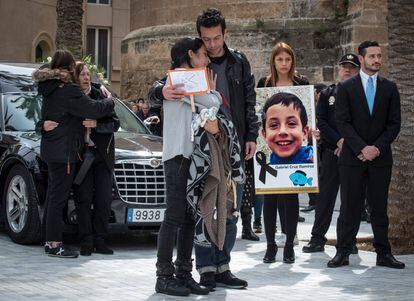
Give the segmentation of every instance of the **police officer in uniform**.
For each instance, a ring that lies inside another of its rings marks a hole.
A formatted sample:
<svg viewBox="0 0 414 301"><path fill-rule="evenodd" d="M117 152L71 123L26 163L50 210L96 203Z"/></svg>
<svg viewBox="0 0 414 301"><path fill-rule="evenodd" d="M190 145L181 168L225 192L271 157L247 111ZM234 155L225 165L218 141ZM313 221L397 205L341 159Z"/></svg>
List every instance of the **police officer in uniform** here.
<svg viewBox="0 0 414 301"><path fill-rule="evenodd" d="M312 230L312 236L310 242L301 250L305 253L323 252L325 244L327 240L325 236L329 228L331 221L336 199L338 192L340 183L337 162L338 157L341 151L344 140L337 131L335 119L335 99L338 85L334 84L321 91L317 107L317 115L318 125L321 135L321 161L322 163L320 179L320 196L319 200L316 204L314 224ZM360 65L357 55L350 53L345 55L339 60L338 76L340 81L345 80L358 73ZM354 247L353 254L359 251Z"/></svg>

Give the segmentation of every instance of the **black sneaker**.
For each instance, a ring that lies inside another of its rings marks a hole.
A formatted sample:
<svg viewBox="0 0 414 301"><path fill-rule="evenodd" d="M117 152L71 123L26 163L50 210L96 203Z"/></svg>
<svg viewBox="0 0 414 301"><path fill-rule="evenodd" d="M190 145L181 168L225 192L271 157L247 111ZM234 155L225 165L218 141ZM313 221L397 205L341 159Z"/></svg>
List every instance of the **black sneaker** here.
<svg viewBox="0 0 414 301"><path fill-rule="evenodd" d="M155 288L155 292L169 295L180 296L186 296L190 295L191 291L190 289L180 284L174 276L158 276L157 279Z"/></svg>
<svg viewBox="0 0 414 301"><path fill-rule="evenodd" d="M54 248L50 248L49 251L48 256L52 257L69 258L77 258L79 254L75 251L62 245L59 246Z"/></svg>
<svg viewBox="0 0 414 301"><path fill-rule="evenodd" d="M200 285L202 285L206 287L211 291L214 291L215 287L216 289L215 273L213 272L205 272L200 275Z"/></svg>
<svg viewBox="0 0 414 301"><path fill-rule="evenodd" d="M227 271L215 275L215 279L217 286L222 287L224 287L236 289L241 289L247 287L248 285L247 281L238 278L229 271L231 270L227 270Z"/></svg>

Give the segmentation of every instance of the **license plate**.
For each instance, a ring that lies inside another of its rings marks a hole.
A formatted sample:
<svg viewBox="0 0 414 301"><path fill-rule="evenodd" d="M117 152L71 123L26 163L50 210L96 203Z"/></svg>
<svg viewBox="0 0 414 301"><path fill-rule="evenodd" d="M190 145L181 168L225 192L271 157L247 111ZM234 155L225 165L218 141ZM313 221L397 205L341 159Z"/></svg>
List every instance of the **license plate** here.
<svg viewBox="0 0 414 301"><path fill-rule="evenodd" d="M164 214L165 210L164 208L153 209L133 208L128 208L127 221L130 223L143 223L158 222L162 222L164 218Z"/></svg>

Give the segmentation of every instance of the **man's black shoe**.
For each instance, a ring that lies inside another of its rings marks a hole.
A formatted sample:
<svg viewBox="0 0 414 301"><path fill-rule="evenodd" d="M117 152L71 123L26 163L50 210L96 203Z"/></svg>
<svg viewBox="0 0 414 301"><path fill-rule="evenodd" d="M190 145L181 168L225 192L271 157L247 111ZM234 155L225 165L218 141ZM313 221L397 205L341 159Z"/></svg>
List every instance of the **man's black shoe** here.
<svg viewBox="0 0 414 301"><path fill-rule="evenodd" d="M241 289L247 287L248 285L247 281L238 278L234 275L228 270L227 271L215 275L215 279L217 286L230 288L237 289Z"/></svg>
<svg viewBox="0 0 414 301"><path fill-rule="evenodd" d="M176 276L177 281L183 286L189 289L191 289L190 290L192 294L201 295L205 295L209 294L210 290L210 289L196 282L192 276L191 273L186 273L186 274L181 277L182 276Z"/></svg>
<svg viewBox="0 0 414 301"><path fill-rule="evenodd" d="M294 245L290 245L286 244L284 248L283 257L283 261L284 263L288 263L290 264L295 262L295 254L293 246Z"/></svg>
<svg viewBox="0 0 414 301"><path fill-rule="evenodd" d="M243 226L242 231L242 239L244 239L254 241L259 241L260 239L253 231L250 225L246 226Z"/></svg>
<svg viewBox="0 0 414 301"><path fill-rule="evenodd" d="M87 245L81 245L80 251L80 255L83 256L91 256L93 251L93 246Z"/></svg>
<svg viewBox="0 0 414 301"><path fill-rule="evenodd" d="M107 255L113 255L114 253L114 251L106 246L107 245L102 244L95 246L94 254L95 253L97 253Z"/></svg>
<svg viewBox="0 0 414 301"><path fill-rule="evenodd" d="M305 253L311 253L320 252L324 252L324 244L315 243L311 242L310 242L302 248L302 252Z"/></svg>
<svg viewBox="0 0 414 301"><path fill-rule="evenodd" d="M405 264L403 262L399 261L390 253L382 255L377 254L377 258L376 263L377 266L383 266L391 268L399 269L403 269L405 268Z"/></svg>
<svg viewBox="0 0 414 301"><path fill-rule="evenodd" d="M69 248L62 245L59 246L54 248L52 247L49 248L49 251L48 256L52 257L67 258L77 258L79 254L75 251L74 251Z"/></svg>
<svg viewBox="0 0 414 301"><path fill-rule="evenodd" d="M305 218L301 216L298 217L298 222L305 222Z"/></svg>
<svg viewBox="0 0 414 301"><path fill-rule="evenodd" d="M352 247L351 254L358 254L358 249L356 245L353 245Z"/></svg>
<svg viewBox="0 0 414 301"><path fill-rule="evenodd" d="M215 273L213 272L205 272L200 275L200 285L201 285L207 288L211 291L214 291L215 287L216 289Z"/></svg>
<svg viewBox="0 0 414 301"><path fill-rule="evenodd" d="M299 210L302 212L308 212L312 211L316 209L316 205L310 205L306 207L305 207Z"/></svg>
<svg viewBox="0 0 414 301"><path fill-rule="evenodd" d="M273 244L269 244L267 245L267 249L264 257L263 260L264 263L272 263L276 261L275 259L277 252L278 248L276 244L274 242Z"/></svg>
<svg viewBox="0 0 414 301"><path fill-rule="evenodd" d="M336 254L327 264L328 267L333 268L339 267L342 266L349 265L349 256L341 253L336 253Z"/></svg>
<svg viewBox="0 0 414 301"><path fill-rule="evenodd" d="M180 284L174 276L158 276L157 279L155 288L155 292L169 295L180 296L186 296L190 295L191 291L190 289Z"/></svg>

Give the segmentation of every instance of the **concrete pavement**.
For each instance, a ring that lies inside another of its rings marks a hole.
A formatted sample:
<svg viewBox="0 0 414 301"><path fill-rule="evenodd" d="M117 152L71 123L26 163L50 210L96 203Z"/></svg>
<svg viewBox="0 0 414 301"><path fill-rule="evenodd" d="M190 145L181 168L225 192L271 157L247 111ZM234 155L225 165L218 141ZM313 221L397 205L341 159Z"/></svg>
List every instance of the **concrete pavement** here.
<svg viewBox="0 0 414 301"><path fill-rule="evenodd" d="M291 265L282 263L282 249L277 255L277 262L272 264L263 264L262 259L266 246L264 234L260 234L261 242L251 242L240 239L240 228L235 248L232 254L231 271L250 282L248 288L243 290L233 290L220 288L206 296L192 296L185 298L176 298L154 293L155 275L156 247L155 239L146 240L141 237L116 235L111 238L110 243L116 253L112 256L94 254L90 257L80 257L76 259L59 259L46 256L41 246L25 246L14 244L1 229L0 233L0 300L155 300L325 300L414 300L414 255L398 256L408 266L403 270L396 270L375 266L375 253L362 251L350 257L350 266L334 269L326 269L326 263L335 252L334 246L327 246L325 253L305 254L301 252L301 248L309 238L313 220L313 213L301 213L307 221L299 224L299 246L295 247L296 262ZM371 235L370 225L362 222L359 237L365 237ZM335 238L335 228L331 227L327 238ZM338 215L335 211L333 226ZM194 272L194 276L198 280L198 274Z"/></svg>

